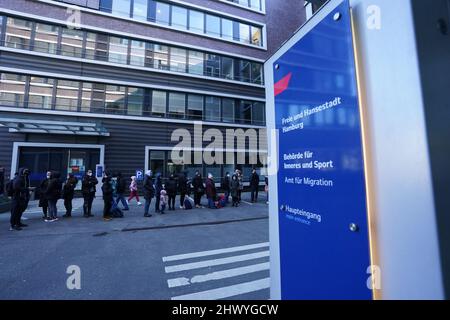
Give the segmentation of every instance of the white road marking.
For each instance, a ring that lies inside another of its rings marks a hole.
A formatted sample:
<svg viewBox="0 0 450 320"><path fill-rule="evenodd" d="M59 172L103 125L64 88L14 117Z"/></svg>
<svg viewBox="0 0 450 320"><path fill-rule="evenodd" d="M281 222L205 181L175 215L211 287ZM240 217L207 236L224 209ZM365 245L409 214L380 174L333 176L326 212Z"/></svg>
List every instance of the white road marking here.
<svg viewBox="0 0 450 320"><path fill-rule="evenodd" d="M222 299L251 292L262 290L270 287L270 278L265 278L263 279L239 284L225 287L218 288L210 290L199 292L172 297L172 300L211 300Z"/></svg>
<svg viewBox="0 0 450 320"><path fill-rule="evenodd" d="M249 205L253 205L254 204L243 200L240 201Z"/></svg>
<svg viewBox="0 0 450 320"><path fill-rule="evenodd" d="M164 257L162 258L163 262L175 261L180 260L194 258L202 257L212 255L216 255L226 253L236 252L267 247L269 247L269 242L264 242L266 243L261 243L249 245L234 247L214 250L204 251L185 254L176 255Z"/></svg>
<svg viewBox="0 0 450 320"><path fill-rule="evenodd" d="M265 263L258 264L242 267L220 271L215 272L203 275L196 275L190 279L185 277L171 279L167 280L169 288L184 286L196 283L200 283L209 281L216 280L224 279L257 272L265 270L269 270L270 266L269 262Z"/></svg>
<svg viewBox="0 0 450 320"><path fill-rule="evenodd" d="M197 262L183 264L179 265L169 266L165 267L165 272L168 273L176 272L195 269L232 263L255 259L269 256L269 251L258 252L257 253L247 254L217 259L208 260Z"/></svg>

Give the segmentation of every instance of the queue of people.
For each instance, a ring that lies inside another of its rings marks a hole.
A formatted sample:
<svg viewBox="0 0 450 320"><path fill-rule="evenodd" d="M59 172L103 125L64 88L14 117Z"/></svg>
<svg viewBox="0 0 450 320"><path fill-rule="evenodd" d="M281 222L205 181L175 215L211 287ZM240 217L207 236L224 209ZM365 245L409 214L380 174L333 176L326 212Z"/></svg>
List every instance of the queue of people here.
<svg viewBox="0 0 450 320"><path fill-rule="evenodd" d="M166 210L174 212L176 205L176 197L179 193L179 208L187 210L195 208L203 208L201 202L202 196L206 196L208 208L214 209L223 207L227 205L231 196L233 207L238 207L241 201L242 192L244 188L242 171L236 169L232 176L228 171L219 183L223 193L219 196L213 174L209 173L204 181L200 172L196 171L193 178L189 179L187 172L182 172L177 175L171 174L165 182L159 172L154 177L152 171L148 170L145 174L142 186L145 201L144 206L144 217L152 217L150 211L152 200L155 199L154 213L165 214ZM73 209L72 202L75 195L75 190L79 181L73 174L69 174L63 184L60 173L55 171L48 171L39 186L40 195L39 200L39 205L42 209L43 218L45 222L53 222L58 220L58 213L57 204L59 199L63 198L66 211L63 218L71 218ZM106 222L114 218L123 217L123 211L129 210L129 204L135 197L138 206L143 205L140 201L138 183L136 177L132 176L129 185L120 172L113 174L105 172L102 181L101 189L103 196L103 217ZM8 195L12 198L11 219L11 230L20 230L27 225L21 221L22 214L27 209L30 198L30 193L33 189L30 185L30 169L22 168L6 186ZM93 217L92 208L96 193L98 182L92 170L88 170L81 180L81 191L83 198L83 214L85 218ZM257 202L259 186L259 176L254 168L250 177L251 202ZM265 190L268 195L268 181L267 176ZM129 198L125 200L125 195L128 190ZM189 196L193 193L193 199Z"/></svg>

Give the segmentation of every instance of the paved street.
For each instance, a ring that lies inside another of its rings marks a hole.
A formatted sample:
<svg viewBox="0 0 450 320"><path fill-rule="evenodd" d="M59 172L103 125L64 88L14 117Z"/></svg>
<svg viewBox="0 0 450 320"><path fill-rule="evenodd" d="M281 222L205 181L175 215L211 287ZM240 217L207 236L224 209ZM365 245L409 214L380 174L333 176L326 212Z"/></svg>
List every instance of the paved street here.
<svg viewBox="0 0 450 320"><path fill-rule="evenodd" d="M133 203L123 219L104 222L101 215L102 201L97 199L94 205L95 218L82 218L81 199L74 200L75 213L73 218L48 223L42 222L40 210L32 202L24 216L29 227L19 232L8 231L10 214L0 214L0 270L0 299L224 299L269 299L269 259L267 205L261 194L260 203L252 204L245 202L238 208L229 207L216 210L203 209L167 211L165 215L154 215L150 218L143 218L143 207ZM69 290L66 284L68 277L67 268L74 265L79 266L81 275L81 290Z"/></svg>

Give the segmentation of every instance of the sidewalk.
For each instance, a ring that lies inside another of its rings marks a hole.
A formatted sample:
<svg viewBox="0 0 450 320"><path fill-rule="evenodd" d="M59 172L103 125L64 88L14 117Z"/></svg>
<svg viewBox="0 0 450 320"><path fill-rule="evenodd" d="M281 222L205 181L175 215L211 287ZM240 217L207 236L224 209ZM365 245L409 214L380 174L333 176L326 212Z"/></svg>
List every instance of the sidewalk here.
<svg viewBox="0 0 450 320"><path fill-rule="evenodd" d="M133 232L140 230L180 227L207 224L219 224L234 221L268 219L268 207L265 200L265 194L260 192L259 202L254 204L249 203L250 193L243 193L241 205L237 208L229 206L219 209L207 209L209 208L187 210L179 209L179 197L176 198L176 211L168 211L163 215L154 213L154 198L150 207L151 218L143 217L144 211L144 201L142 197L142 205L138 206L136 201L132 200L129 211L124 211L124 218L116 218L109 222L103 221L103 202L101 198L95 199L92 211L94 217L84 219L82 209L83 199L78 198L73 200L73 209L72 218L63 218L64 211L63 200L59 200L57 205L59 220L51 223L42 221L42 209L38 207L38 201L32 201L23 216L23 222L29 225L22 231L8 231L10 214L6 213L0 215L0 235L4 236L6 232L12 236L43 235L54 235L68 233L92 233L99 236L112 232L128 231ZM202 204L206 207L206 198L202 197Z"/></svg>

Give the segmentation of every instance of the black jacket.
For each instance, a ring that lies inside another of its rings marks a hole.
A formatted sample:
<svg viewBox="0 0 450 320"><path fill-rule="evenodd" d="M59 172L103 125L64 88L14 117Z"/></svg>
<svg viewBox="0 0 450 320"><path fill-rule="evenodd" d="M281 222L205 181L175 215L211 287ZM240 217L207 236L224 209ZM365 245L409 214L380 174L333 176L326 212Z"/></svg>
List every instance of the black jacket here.
<svg viewBox="0 0 450 320"><path fill-rule="evenodd" d="M231 195L233 197L238 197L239 187L239 181L236 179L232 179L230 183Z"/></svg>
<svg viewBox="0 0 450 320"><path fill-rule="evenodd" d="M60 180L60 175L58 174L52 174L52 176L49 181L47 187L45 191L45 198L48 200L53 200L53 201L57 200L61 198L62 184Z"/></svg>
<svg viewBox="0 0 450 320"><path fill-rule="evenodd" d="M183 173L179 175L178 182L178 189L180 193L187 193L188 191L188 187L187 183L188 183L185 173L184 175Z"/></svg>
<svg viewBox="0 0 450 320"><path fill-rule="evenodd" d="M66 199L73 199L74 195L74 191L77 184L78 184L78 179L75 177L71 177L73 178L68 178L63 188L63 198Z"/></svg>
<svg viewBox="0 0 450 320"><path fill-rule="evenodd" d="M201 176L195 176L193 179L192 184L195 193L204 193L204 189L203 180Z"/></svg>
<svg viewBox="0 0 450 320"><path fill-rule="evenodd" d="M258 188L259 184L259 175L257 173L253 173L250 178L250 187L253 188Z"/></svg>
<svg viewBox="0 0 450 320"><path fill-rule="evenodd" d="M177 181L172 177L166 182L165 187L166 190L168 195L176 195L177 191Z"/></svg>
<svg viewBox="0 0 450 320"><path fill-rule="evenodd" d="M39 192L40 190L39 207L46 207L48 206L48 202L45 196L45 190L47 189L48 183L50 179L46 178L40 183Z"/></svg>
<svg viewBox="0 0 450 320"><path fill-rule="evenodd" d="M103 198L105 202L114 200L113 199L113 190L111 182L111 178L107 177L109 178L103 178L102 183L103 181L102 190L103 194Z"/></svg>
<svg viewBox="0 0 450 320"><path fill-rule="evenodd" d="M145 175L143 186L144 190L144 198L148 200L152 199L155 195L155 190L151 176Z"/></svg>
<svg viewBox="0 0 450 320"><path fill-rule="evenodd" d="M28 176L23 175L23 172L25 168L20 168L18 174L14 179L13 182L13 194L12 198L15 200L23 201L28 202L30 197L29 192L30 182Z"/></svg>
<svg viewBox="0 0 450 320"><path fill-rule="evenodd" d="M222 178L221 185L222 190L226 191L227 192L231 191L230 190L230 178L226 176Z"/></svg>
<svg viewBox="0 0 450 320"><path fill-rule="evenodd" d="M127 188L127 186L126 179L121 176L118 176L117 178L117 182L116 193L119 194L124 194Z"/></svg>
<svg viewBox="0 0 450 320"><path fill-rule="evenodd" d="M91 193L95 194L96 190L96 186L98 183L97 179L93 176L84 175L82 182L82 191L83 195L86 195Z"/></svg>

